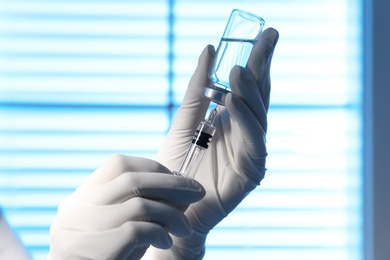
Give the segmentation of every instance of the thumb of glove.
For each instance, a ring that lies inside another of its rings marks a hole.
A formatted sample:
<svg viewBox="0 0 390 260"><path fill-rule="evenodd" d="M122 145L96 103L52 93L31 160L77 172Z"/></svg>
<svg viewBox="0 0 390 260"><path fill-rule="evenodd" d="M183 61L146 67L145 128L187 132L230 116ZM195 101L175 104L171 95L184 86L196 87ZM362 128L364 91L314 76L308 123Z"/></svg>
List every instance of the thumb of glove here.
<svg viewBox="0 0 390 260"><path fill-rule="evenodd" d="M211 66L215 51L213 46L208 45L203 50L198 60L198 64L196 70L191 78L185 95L182 103L173 122L168 135L165 140L159 152L157 160L172 170L177 170L180 165L182 156L184 156L188 145L198 125L204 118L210 103L209 99L203 96L203 90L209 83L208 72Z"/></svg>
<svg viewBox="0 0 390 260"><path fill-rule="evenodd" d="M180 108L171 128L173 130L178 130L191 129L191 136L193 133L192 129L196 129L199 122L205 118L203 118L206 112L210 102L210 100L202 96L203 89L209 84L208 72L210 68L212 59L213 59L215 51L213 46L207 45L203 50L198 60L198 64L196 70L191 78L185 95Z"/></svg>

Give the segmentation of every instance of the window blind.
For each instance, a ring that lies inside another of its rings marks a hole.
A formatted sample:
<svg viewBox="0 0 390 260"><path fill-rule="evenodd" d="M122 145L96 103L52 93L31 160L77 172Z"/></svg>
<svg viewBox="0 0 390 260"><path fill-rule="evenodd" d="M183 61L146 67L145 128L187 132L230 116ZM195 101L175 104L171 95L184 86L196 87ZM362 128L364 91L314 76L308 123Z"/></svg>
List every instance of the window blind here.
<svg viewBox="0 0 390 260"><path fill-rule="evenodd" d="M260 187L250 194L236 210L209 234L205 259L361 259L361 204L360 173L361 169L360 58L360 4L359 0L235 1L167 1L149 0L145 1L103 0L94 1L2 0L0 4L0 202L9 221L35 259L45 259L49 246L49 227L55 216L58 203L78 186L109 154L118 153L154 158L183 95L200 53L206 44L217 45L231 11L234 7L258 14L266 20L266 26L277 28L281 36L273 58L271 104L269 114L267 174Z"/></svg>

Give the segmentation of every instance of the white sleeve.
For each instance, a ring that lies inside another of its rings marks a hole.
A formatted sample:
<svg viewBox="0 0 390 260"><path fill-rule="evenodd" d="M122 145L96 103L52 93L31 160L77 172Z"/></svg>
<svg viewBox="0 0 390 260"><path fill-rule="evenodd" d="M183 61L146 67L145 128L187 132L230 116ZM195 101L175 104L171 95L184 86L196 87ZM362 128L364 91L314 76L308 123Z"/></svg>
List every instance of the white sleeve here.
<svg viewBox="0 0 390 260"><path fill-rule="evenodd" d="M28 253L26 249L8 224L4 216L0 207L0 259L9 259L26 260L30 260L31 258Z"/></svg>

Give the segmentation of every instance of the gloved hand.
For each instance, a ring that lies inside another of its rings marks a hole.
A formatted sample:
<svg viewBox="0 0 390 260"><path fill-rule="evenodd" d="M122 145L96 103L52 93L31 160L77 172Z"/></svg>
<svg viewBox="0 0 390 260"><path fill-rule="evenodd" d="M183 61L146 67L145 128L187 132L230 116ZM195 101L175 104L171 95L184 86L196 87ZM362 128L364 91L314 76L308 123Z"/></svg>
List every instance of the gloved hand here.
<svg viewBox="0 0 390 260"><path fill-rule="evenodd" d="M168 250L149 249L146 256L152 259L201 259L205 252L205 242L208 232L232 211L260 182L264 176L265 172L267 116L269 104L270 86L270 68L273 51L278 39L278 33L275 29L269 28L263 32L253 48L246 68L236 66L232 69L229 80L232 93L226 96L226 107L219 106L217 117L214 124L217 129L210 145L203 158L194 178L203 185L206 191L206 196L198 202L190 205L185 214L194 230L191 236L183 238L173 237L173 246ZM214 53L213 47L207 46L200 56L197 68L191 80L182 104L159 154L158 160L172 171L178 171L180 167L192 138L199 123L203 119L209 104L209 99L202 97L203 88L209 84L208 73Z"/></svg>
<svg viewBox="0 0 390 260"><path fill-rule="evenodd" d="M192 230L185 216L179 208L199 200L205 195L203 187L197 182L193 180L172 175L170 171L156 161L135 157L129 157L122 155L115 155L108 160L90 176L84 184L60 203L57 215L51 227L50 234L50 251L47 259L140 259L149 245L161 248L168 248L173 244L168 232L178 237L190 236Z"/></svg>

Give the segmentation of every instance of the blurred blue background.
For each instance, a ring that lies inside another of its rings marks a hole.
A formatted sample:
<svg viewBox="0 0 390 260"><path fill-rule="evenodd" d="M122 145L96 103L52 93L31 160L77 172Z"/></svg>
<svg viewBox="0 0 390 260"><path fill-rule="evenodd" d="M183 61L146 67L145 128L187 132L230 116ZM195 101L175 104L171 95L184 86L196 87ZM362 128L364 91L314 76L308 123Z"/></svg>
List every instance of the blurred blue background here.
<svg viewBox="0 0 390 260"><path fill-rule="evenodd" d="M183 96L202 49L208 44L217 46L232 8L244 9L265 18L266 27L275 27L281 34L272 65L272 90L269 116L267 174L261 185L227 218L208 236L206 259L330 259L335 260L362 259L362 221L361 154L362 144L361 85L362 55L361 4L359 0L340 0L188 1L128 1L122 0L98 1L1 0L0 5L0 202L9 221L35 259L45 259L49 246L49 227L55 216L58 203L78 186L109 155L116 153L154 158Z"/></svg>

